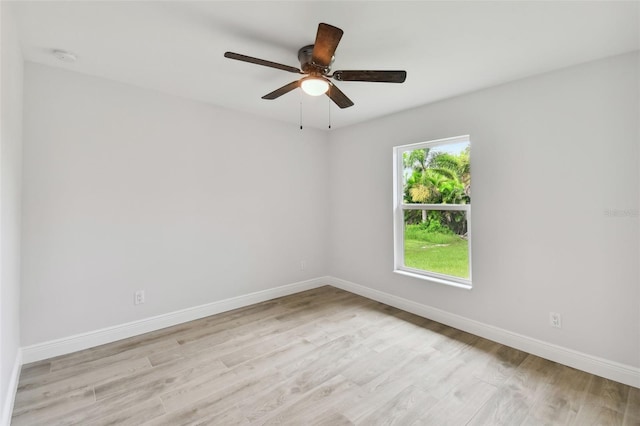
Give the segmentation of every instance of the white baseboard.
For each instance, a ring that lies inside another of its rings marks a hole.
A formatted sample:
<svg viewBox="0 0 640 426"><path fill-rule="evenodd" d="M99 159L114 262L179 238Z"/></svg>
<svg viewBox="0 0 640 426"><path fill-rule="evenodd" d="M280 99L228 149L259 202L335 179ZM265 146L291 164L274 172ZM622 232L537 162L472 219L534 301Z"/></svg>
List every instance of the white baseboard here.
<svg viewBox="0 0 640 426"><path fill-rule="evenodd" d="M640 368L638 368L597 357L532 338L473 320L435 308L348 281L333 277L327 277L322 281L330 285L362 296L447 325L502 344L518 349L537 356L599 376L632 386L640 388Z"/></svg>
<svg viewBox="0 0 640 426"><path fill-rule="evenodd" d="M190 321L254 304L276 298L319 287L328 284L323 278L316 278L236 297L210 303L119 325L88 332L29 346L22 347L22 359L25 364L97 346Z"/></svg>
<svg viewBox="0 0 640 426"><path fill-rule="evenodd" d="M20 373L23 362L23 356L22 349L18 348L12 371L4 401L3 402L0 420L0 425L9 426L10 424L19 378Z"/></svg>

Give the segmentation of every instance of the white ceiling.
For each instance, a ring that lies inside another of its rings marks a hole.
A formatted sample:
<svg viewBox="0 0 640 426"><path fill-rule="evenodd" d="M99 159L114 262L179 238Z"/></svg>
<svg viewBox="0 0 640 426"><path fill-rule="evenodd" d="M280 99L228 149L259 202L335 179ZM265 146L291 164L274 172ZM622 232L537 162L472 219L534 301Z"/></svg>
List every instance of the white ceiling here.
<svg viewBox="0 0 640 426"><path fill-rule="evenodd" d="M639 2L452 2L344 1L171 2L19 1L12 4L26 60L120 81L298 125L301 99L304 125L326 129L330 111L333 128L346 126L442 99L536 74L639 49ZM261 96L297 78L295 74L223 58L226 50L298 67L297 52L300 47L313 43L319 21L343 28L344 35L337 50L333 69L405 69L409 76L404 84L341 82L336 83L356 104L341 111L325 97L301 96L297 90L272 101L262 100ZM78 60L73 65L61 62L50 53L54 49L64 49L77 54Z"/></svg>

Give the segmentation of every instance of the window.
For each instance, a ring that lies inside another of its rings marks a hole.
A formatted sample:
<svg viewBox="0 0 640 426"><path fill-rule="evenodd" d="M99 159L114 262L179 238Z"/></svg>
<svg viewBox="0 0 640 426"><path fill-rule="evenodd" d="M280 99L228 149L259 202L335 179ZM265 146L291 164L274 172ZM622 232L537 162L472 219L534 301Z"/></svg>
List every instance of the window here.
<svg viewBox="0 0 640 426"><path fill-rule="evenodd" d="M471 195L470 140L468 135L408 145L394 147L394 250L395 272L461 287L471 288Z"/></svg>

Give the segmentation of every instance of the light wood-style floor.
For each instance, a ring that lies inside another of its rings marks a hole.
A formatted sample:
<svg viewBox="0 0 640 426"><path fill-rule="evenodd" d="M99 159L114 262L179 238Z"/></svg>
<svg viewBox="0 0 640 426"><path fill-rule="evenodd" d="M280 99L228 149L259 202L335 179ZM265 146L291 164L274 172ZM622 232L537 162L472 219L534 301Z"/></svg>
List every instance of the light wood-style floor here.
<svg viewBox="0 0 640 426"><path fill-rule="evenodd" d="M640 425L640 390L569 368L329 286L312 290L56 358L26 365L22 369L11 425L234 425L238 424L361 425L395 424L404 425Z"/></svg>

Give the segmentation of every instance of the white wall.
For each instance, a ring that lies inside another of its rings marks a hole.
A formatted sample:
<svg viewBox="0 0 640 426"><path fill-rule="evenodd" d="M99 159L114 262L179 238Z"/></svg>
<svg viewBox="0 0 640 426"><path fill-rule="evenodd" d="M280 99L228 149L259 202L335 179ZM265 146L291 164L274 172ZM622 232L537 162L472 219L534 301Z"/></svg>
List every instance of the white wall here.
<svg viewBox="0 0 640 426"><path fill-rule="evenodd" d="M326 133L270 121L114 82L26 62L25 84L23 284L21 309L23 346L34 344L317 277L326 272L328 147ZM146 289L146 304L134 306L132 296L137 289ZM306 270L300 271L300 260L306 260Z"/></svg>
<svg viewBox="0 0 640 426"><path fill-rule="evenodd" d="M634 54L607 59L507 84L333 132L330 141L331 210L330 275L487 324L594 356L636 367L640 366L639 275L637 264L639 253L638 209L639 201L639 139L638 56ZM464 290L393 274L392 201L392 146L466 134L472 139L472 162L473 290ZM564 327L559 330L548 326L549 311L561 313ZM617 211L613 214L627 216L606 216L606 210Z"/></svg>
<svg viewBox="0 0 640 426"><path fill-rule="evenodd" d="M0 411L0 423L8 416L13 397L15 375L19 366L20 329L19 318L20 280L20 224L22 116L23 61L13 17L10 6L7 2L0 2L1 28L1 71L0 92L1 96L0 115L0 292Z"/></svg>

